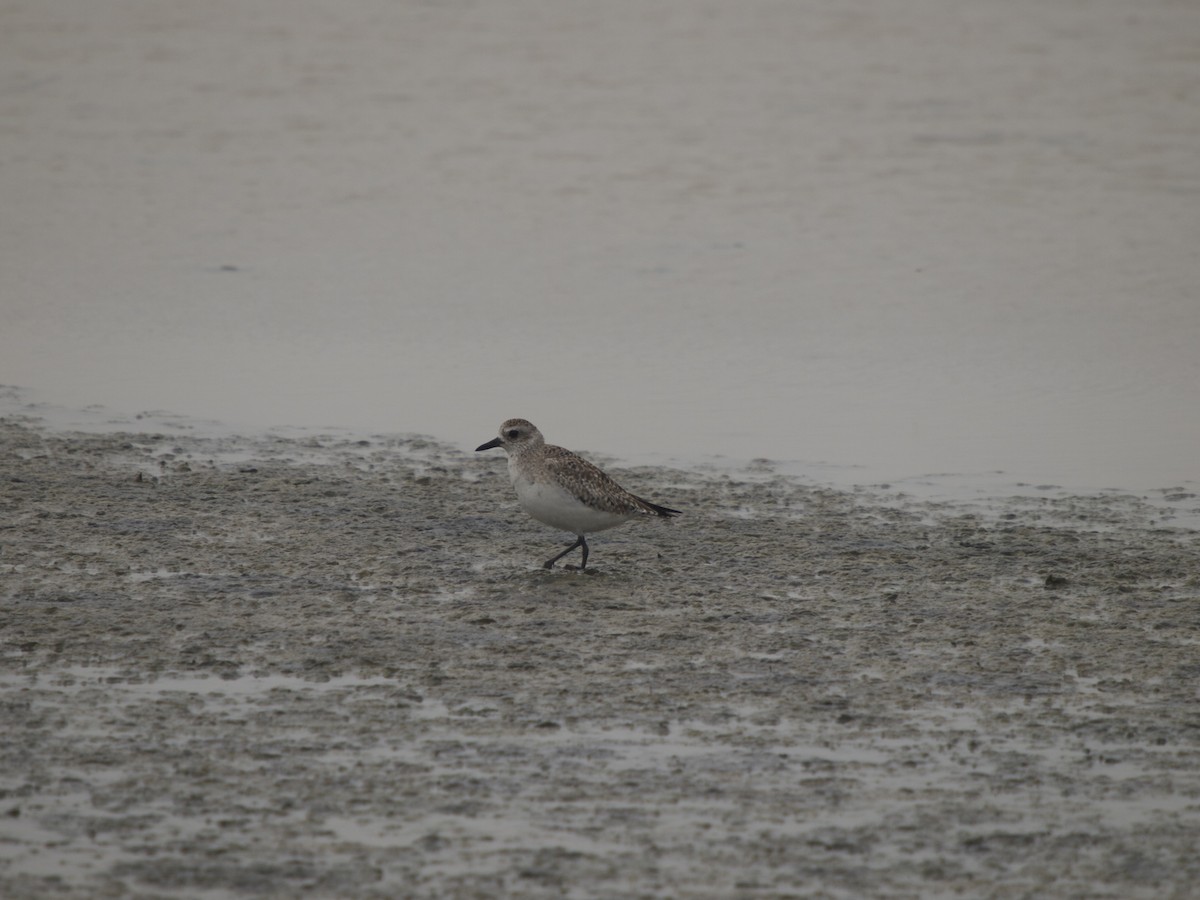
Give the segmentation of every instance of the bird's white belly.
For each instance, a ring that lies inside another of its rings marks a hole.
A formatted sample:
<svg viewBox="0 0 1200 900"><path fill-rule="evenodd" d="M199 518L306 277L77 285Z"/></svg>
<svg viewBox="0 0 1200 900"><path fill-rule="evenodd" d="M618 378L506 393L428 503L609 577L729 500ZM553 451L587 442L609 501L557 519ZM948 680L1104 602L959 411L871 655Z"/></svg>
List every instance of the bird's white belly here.
<svg viewBox="0 0 1200 900"><path fill-rule="evenodd" d="M627 521L633 515L608 512L591 507L581 501L568 491L553 483L529 481L514 474L512 481L520 503L527 513L535 519L553 527L576 534L587 534L613 527Z"/></svg>

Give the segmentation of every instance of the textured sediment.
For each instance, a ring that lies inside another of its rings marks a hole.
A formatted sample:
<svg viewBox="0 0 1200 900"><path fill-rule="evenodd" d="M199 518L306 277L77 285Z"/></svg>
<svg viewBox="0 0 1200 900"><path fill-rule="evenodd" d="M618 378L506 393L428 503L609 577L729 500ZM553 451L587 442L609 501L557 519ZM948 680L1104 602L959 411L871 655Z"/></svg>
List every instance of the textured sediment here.
<svg viewBox="0 0 1200 900"><path fill-rule="evenodd" d="M561 537L520 513L498 458L483 459L420 438L235 438L191 435L55 433L16 418L0 422L0 699L0 894L6 898L247 896L1114 897L1186 897L1200 876L1195 834L1200 826L1200 539L1144 498L1119 494L998 499L969 508L873 490L822 489L773 473L768 463L735 474L648 467L613 471L628 489L686 512L678 521L633 523L595 537L589 574L539 567Z"/></svg>

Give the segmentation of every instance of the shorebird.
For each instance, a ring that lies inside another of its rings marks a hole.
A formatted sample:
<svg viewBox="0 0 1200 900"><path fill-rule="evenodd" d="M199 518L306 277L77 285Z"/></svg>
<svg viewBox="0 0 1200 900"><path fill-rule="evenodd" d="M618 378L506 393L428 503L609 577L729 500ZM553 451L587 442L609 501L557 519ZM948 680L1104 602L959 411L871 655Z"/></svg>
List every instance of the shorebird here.
<svg viewBox="0 0 1200 900"><path fill-rule="evenodd" d="M679 511L652 503L627 491L596 466L562 447L547 444L538 428L525 419L515 418L506 421L500 426L499 436L476 448L476 452L501 447L507 452L509 474L520 504L530 516L542 523L576 534L576 542L543 564L546 569L578 547L582 550L581 571L585 569L590 551L584 535L614 527L638 515L668 518L680 515Z"/></svg>

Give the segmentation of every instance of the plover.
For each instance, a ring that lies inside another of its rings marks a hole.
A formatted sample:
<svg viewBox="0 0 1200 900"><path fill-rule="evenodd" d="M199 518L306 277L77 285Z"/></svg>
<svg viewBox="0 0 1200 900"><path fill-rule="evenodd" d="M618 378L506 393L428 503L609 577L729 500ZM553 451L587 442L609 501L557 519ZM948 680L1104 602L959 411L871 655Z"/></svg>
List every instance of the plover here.
<svg viewBox="0 0 1200 900"><path fill-rule="evenodd" d="M505 421L500 427L499 436L476 448L476 452L501 447L507 452L509 474L520 503L527 513L540 522L576 534L576 543L543 564L546 569L578 547L582 550L581 570L585 569L590 552L584 535L616 526L636 516L643 515L667 518L680 515L679 511L655 504L634 495L623 488L596 466L562 447L547 444L538 428L525 419L516 418Z"/></svg>

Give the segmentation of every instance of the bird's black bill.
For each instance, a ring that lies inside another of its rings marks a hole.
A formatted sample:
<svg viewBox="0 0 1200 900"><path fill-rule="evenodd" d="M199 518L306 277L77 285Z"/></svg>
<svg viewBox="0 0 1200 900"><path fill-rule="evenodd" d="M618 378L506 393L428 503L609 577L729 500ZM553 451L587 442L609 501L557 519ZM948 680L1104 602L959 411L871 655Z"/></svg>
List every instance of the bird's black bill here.
<svg viewBox="0 0 1200 900"><path fill-rule="evenodd" d="M476 448L476 452L477 452L501 446L502 442L500 438L498 437L488 442L483 444Z"/></svg>

